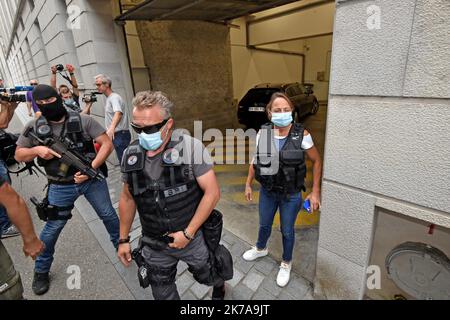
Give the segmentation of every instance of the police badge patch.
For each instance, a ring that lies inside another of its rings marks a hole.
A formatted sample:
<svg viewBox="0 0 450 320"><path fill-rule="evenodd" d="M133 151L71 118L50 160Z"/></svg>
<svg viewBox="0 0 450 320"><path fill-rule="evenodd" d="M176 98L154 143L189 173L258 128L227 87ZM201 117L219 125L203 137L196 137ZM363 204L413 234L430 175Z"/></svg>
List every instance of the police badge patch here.
<svg viewBox="0 0 450 320"><path fill-rule="evenodd" d="M179 158L179 151L173 148L169 149L167 149L163 154L163 162L166 164L171 165L176 163Z"/></svg>
<svg viewBox="0 0 450 320"><path fill-rule="evenodd" d="M132 155L128 157L127 162L128 165L132 166L136 164L138 160L138 157L136 155Z"/></svg>

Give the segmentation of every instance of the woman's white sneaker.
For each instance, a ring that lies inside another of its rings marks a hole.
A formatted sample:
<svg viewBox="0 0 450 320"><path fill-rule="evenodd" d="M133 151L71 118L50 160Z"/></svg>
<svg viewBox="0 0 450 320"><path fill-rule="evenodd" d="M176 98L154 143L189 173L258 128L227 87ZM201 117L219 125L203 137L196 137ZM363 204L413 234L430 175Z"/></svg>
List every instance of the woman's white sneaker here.
<svg viewBox="0 0 450 320"><path fill-rule="evenodd" d="M289 281L292 263L281 262L280 268L277 276L277 280L276 281L278 286L282 287L286 286Z"/></svg>
<svg viewBox="0 0 450 320"><path fill-rule="evenodd" d="M252 261L258 258L266 256L268 253L268 249L259 250L255 247L252 247L252 248L246 251L243 255L243 259L247 261Z"/></svg>

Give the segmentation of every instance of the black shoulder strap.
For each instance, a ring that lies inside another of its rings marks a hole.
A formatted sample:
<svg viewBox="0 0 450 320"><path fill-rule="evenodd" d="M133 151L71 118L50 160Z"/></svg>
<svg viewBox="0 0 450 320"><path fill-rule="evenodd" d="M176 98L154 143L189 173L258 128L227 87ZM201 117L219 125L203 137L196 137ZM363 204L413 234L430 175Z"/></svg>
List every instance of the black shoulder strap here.
<svg viewBox="0 0 450 320"><path fill-rule="evenodd" d="M291 129L289 136L289 140L294 144L296 149L301 149L302 139L303 141L304 130L304 126L300 123L294 123Z"/></svg>
<svg viewBox="0 0 450 320"><path fill-rule="evenodd" d="M268 123L264 123L261 127L261 131L263 129L273 129L273 125L272 122L266 122Z"/></svg>
<svg viewBox="0 0 450 320"><path fill-rule="evenodd" d="M52 129L47 120L44 116L39 116L41 117L37 118L34 124L34 128L33 129L35 134L40 138L44 140L44 139L52 136ZM43 128L45 130L45 134L43 131Z"/></svg>
<svg viewBox="0 0 450 320"><path fill-rule="evenodd" d="M123 173L126 173L134 171L139 171L144 169L145 161L145 151L141 147L138 140L136 138L125 150L122 159L118 159L121 161L121 169Z"/></svg>
<svg viewBox="0 0 450 320"><path fill-rule="evenodd" d="M120 159L121 163L121 172L129 174L128 183L132 190L133 195L137 196L140 192L138 172L143 170L145 165L145 152L140 146L138 140L134 140L124 151L122 159Z"/></svg>
<svg viewBox="0 0 450 320"><path fill-rule="evenodd" d="M183 164L185 163L178 164L174 164L176 163L170 164L164 163L165 151L172 149L176 146L183 142L183 136L181 136L179 140L170 140L167 144L164 150L163 150L161 159L163 168L163 173L161 174L160 183L165 184L160 187L174 186L178 184L183 183L190 181L189 174L185 175L184 173L186 169L189 171L193 164ZM183 150L180 150L179 156L182 157Z"/></svg>
<svg viewBox="0 0 450 320"><path fill-rule="evenodd" d="M85 138L83 135L83 130L81 118L80 114L76 112L67 109L67 113L63 128L67 133L73 141L74 143L80 139L84 142ZM61 137L63 137L63 130L61 133Z"/></svg>
<svg viewBox="0 0 450 320"><path fill-rule="evenodd" d="M272 151L275 151L273 144L273 126L270 122L261 126L260 134L257 149L257 154L260 162L265 164L266 162L270 161L269 157L270 158L272 154Z"/></svg>
<svg viewBox="0 0 450 320"><path fill-rule="evenodd" d="M169 142L167 144L162 152L164 154L165 151L169 149L173 148L183 142L183 136L180 136L179 140L173 140L171 135L171 138Z"/></svg>
<svg viewBox="0 0 450 320"><path fill-rule="evenodd" d="M72 110L66 110L67 112L67 118L74 117L80 118L79 119L80 123L81 121L81 115L79 113Z"/></svg>

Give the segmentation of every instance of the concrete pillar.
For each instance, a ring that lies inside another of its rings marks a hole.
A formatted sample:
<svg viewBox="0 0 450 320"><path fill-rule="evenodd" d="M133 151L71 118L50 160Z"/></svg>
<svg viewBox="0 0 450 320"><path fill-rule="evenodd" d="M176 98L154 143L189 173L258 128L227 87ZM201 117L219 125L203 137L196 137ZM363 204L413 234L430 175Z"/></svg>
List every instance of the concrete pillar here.
<svg viewBox="0 0 450 320"><path fill-rule="evenodd" d="M26 38L23 43L23 47L25 66L27 70L28 74L28 80L30 80L36 78L36 74L34 62L32 58L31 52L31 48L29 43L28 38Z"/></svg>
<svg viewBox="0 0 450 320"><path fill-rule="evenodd" d="M446 227L450 226L450 167L446 159L450 159L450 109L448 103L450 96L450 58L448 54L450 50L450 22L447 18L450 14L450 3L445 0L382 0L374 2L348 0L337 2L334 32L330 92L327 125L319 245L315 285L315 291L332 299L362 299L365 293L366 270L371 253L375 222L379 209L385 209Z"/></svg>
<svg viewBox="0 0 450 320"><path fill-rule="evenodd" d="M49 83L50 77L49 78L50 70L50 66L48 61L47 54L44 43L42 38L42 34L38 23L33 23L31 27L27 36L29 41L31 50L31 54L33 58L33 62L35 67L35 75L39 83Z"/></svg>
<svg viewBox="0 0 450 320"><path fill-rule="evenodd" d="M235 114L235 110L232 106L233 89L232 84L231 54L229 32L227 26L197 21L164 21L154 22L138 21L136 25L143 51L145 62L149 69L152 89L163 91L169 95L175 103L174 116L178 127L189 129L193 134L193 120L203 120L203 129L212 128L226 129L231 128Z"/></svg>
<svg viewBox="0 0 450 320"><path fill-rule="evenodd" d="M74 43L72 31L67 26L68 17L66 5L64 1L56 0L46 0L38 16L38 20L47 57L49 66L60 64L72 64L77 69L79 65L76 53L76 49ZM67 84L63 78L57 77L57 85L64 83ZM47 71L48 75L51 72L49 67ZM79 75L78 70L76 71L76 75Z"/></svg>
<svg viewBox="0 0 450 320"><path fill-rule="evenodd" d="M12 76L6 60L1 48L0 49L0 71L1 71L0 75L4 81L5 87L10 86L13 80L12 81Z"/></svg>

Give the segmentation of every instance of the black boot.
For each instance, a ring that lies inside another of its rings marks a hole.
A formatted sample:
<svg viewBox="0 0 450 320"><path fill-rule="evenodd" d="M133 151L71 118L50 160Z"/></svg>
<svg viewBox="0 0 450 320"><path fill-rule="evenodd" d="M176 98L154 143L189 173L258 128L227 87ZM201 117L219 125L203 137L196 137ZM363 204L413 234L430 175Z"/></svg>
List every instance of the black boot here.
<svg viewBox="0 0 450 320"><path fill-rule="evenodd" d="M225 284L224 284L220 286L214 286L213 289L212 296L212 300L224 300L225 294Z"/></svg>
<svg viewBox="0 0 450 320"><path fill-rule="evenodd" d="M37 295L42 295L46 293L49 289L49 274L48 272L42 273L35 272L33 280L32 287L33 292Z"/></svg>

